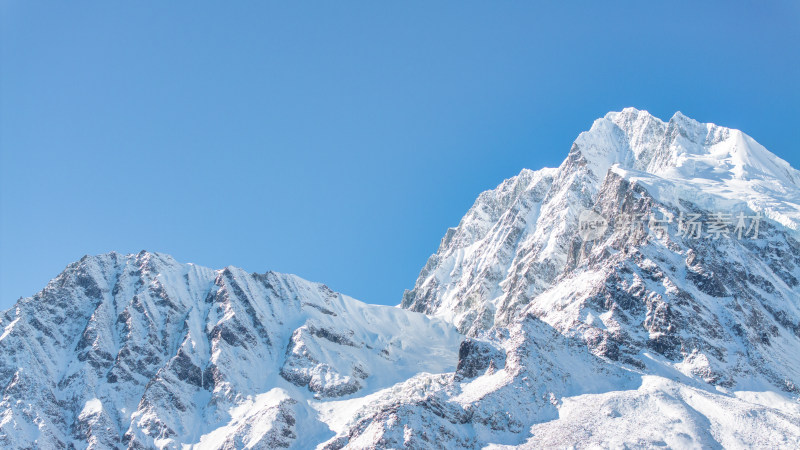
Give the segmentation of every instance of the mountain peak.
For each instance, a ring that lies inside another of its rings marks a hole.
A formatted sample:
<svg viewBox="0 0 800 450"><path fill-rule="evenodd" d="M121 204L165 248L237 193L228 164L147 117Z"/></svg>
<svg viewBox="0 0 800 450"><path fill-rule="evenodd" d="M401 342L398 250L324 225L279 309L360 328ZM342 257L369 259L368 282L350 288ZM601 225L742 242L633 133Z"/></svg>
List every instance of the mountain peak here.
<svg viewBox="0 0 800 450"><path fill-rule="evenodd" d="M583 160L596 179L602 180L611 167L641 172L658 177L687 182L703 178L709 182L726 184L726 180L744 180L771 184L775 182L795 188L800 187L800 172L792 168L788 163L769 151L742 131L721 126L711 123L701 123L677 111L667 123L646 111L633 108L626 108L621 111L607 113L603 118L597 119L589 130L581 133L575 142L571 151L572 159Z"/></svg>
<svg viewBox="0 0 800 450"><path fill-rule="evenodd" d="M673 211L681 210L688 204L699 210L715 213L760 215L791 230L800 230L800 176L797 171L741 131L696 121L677 111L667 123L644 110L627 108L607 113L576 139L567 157L557 169L539 172L522 171L519 175L484 193L455 229L448 231L437 253L430 258L413 289L404 295L402 305L413 310L439 315L452 321L465 333L478 333L492 324L505 323L518 315L520 306L529 302L559 278L574 262L577 243L575 233L581 212L596 207L599 197L626 187ZM617 212L622 205L616 204L613 209Z"/></svg>
<svg viewBox="0 0 800 450"><path fill-rule="evenodd" d="M670 120L670 122L679 122L692 123L700 125L701 123L688 116L684 114L680 111L676 111L673 115Z"/></svg>
<svg viewBox="0 0 800 450"><path fill-rule="evenodd" d="M627 107L619 111L610 111L601 119L597 119L600 120L605 119L620 124L639 119L642 120L648 119L649 120L656 120L663 124L664 122L646 110L641 110L634 107Z"/></svg>

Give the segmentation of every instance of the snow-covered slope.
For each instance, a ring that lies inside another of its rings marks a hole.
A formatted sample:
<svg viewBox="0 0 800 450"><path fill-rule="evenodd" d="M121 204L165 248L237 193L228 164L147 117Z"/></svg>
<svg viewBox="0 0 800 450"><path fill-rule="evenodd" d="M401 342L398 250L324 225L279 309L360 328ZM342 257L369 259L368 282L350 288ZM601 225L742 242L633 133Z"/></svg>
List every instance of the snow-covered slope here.
<svg viewBox="0 0 800 450"><path fill-rule="evenodd" d="M581 395L555 420L532 428L534 446L580 441L612 445L656 445L667 433L667 426L649 435L637 432L634 418L618 421L596 420L598 429L579 424L598 412L590 403L607 400L644 404L654 391L682 404L674 412L688 421L692 407L686 386L707 391L710 404L756 416L755 407L740 404L735 392L765 391L793 401L769 403L790 406L786 417L774 411L788 427L769 431L782 438L770 442L758 429L766 419L750 422L747 438L734 437L741 422L717 423L705 407L690 441L670 440L669 445L742 445L799 443L800 416L796 415L800 368L800 173L740 131L694 121L678 113L666 123L643 111L630 108L601 118L577 138L566 160L557 169L527 170L482 194L458 226L448 231L411 291L406 292L401 306L451 321L465 334L483 339L524 320L538 320L614 367L650 376L646 389L614 391L598 398ZM595 235L583 234L581 217L601 218L603 225ZM652 407L622 406L634 416L652 408L654 414L667 407L653 403ZM610 435L604 428L613 421L635 432ZM555 434L536 439L537 432Z"/></svg>
<svg viewBox="0 0 800 450"><path fill-rule="evenodd" d="M641 189L656 202L678 212L682 204L711 213L758 212L788 232L800 230L800 173L740 131L696 122L677 112L667 124L644 111L629 108L597 120L589 131L580 134L564 162L557 169L525 170L494 189L483 193L457 227L449 230L421 273L413 290L406 293L402 305L407 308L447 318L465 332L473 333L497 323L505 324L538 294L552 287L556 279L573 269L567 265L577 234L579 214L582 210L597 208L598 195L607 182L623 181L625 186L610 186L623 194L628 190ZM609 221L632 212L611 204ZM648 209L639 212L647 217Z"/></svg>
<svg viewBox="0 0 800 450"><path fill-rule="evenodd" d="M70 266L41 292L0 315L0 443L7 447L176 448L462 448L549 447L800 448L800 173L739 131L694 121L678 113L667 122L631 108L608 114L579 136L560 167L523 172L480 196L457 227L448 231L398 308L367 305L291 275L247 273L232 267L216 271L174 261L170 256L153 253L88 257Z"/></svg>
<svg viewBox="0 0 800 450"><path fill-rule="evenodd" d="M200 448L274 447L322 441L332 433L318 421L308 403L365 395L423 372L440 373L454 370L460 336L451 326L402 309L367 305L290 274L250 274L232 266L218 271L179 262L164 254L142 252L137 255L110 254L84 258L68 267L36 296L22 300L0 317L0 376L4 382L0 409L0 442L5 447L63 448L68 446L100 448L147 448L198 443Z"/></svg>

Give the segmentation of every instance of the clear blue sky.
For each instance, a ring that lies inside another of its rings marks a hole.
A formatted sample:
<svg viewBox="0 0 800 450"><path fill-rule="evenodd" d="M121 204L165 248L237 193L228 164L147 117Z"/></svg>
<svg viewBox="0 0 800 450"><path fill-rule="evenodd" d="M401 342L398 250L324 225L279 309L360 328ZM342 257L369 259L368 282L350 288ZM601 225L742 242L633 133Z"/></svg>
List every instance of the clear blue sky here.
<svg viewBox="0 0 800 450"><path fill-rule="evenodd" d="M36 2L3 0L0 11L0 308L39 290L67 264L86 254L148 250L170 253L179 260L219 268L233 264L258 273L268 270L295 273L371 303L397 304L449 226L455 226L478 194L523 169L559 165L577 134L608 111L634 105L667 119L677 110L697 119L741 129L800 169L800 2L558 2L581 6L536 6L531 2L331 2L275 2Z"/></svg>

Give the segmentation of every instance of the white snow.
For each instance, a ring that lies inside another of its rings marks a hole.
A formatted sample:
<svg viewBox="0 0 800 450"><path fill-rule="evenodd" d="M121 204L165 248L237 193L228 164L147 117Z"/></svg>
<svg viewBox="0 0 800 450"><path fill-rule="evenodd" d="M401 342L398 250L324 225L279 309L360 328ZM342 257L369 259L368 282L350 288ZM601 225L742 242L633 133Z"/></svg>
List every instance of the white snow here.
<svg viewBox="0 0 800 450"><path fill-rule="evenodd" d="M328 443L356 448L395 447L551 447L800 448L800 402L794 389L800 377L797 326L800 322L800 272L792 246L800 226L800 173L741 131L697 122L678 112L666 123L644 111L631 108L607 114L581 135L560 167L525 171L482 194L456 227L448 231L400 308L369 305L293 275L275 273L251 274L232 266L218 271L177 261L160 253L91 256L71 265L37 296L23 300L0 317L0 373L5 377L0 405L0 444L9 447L116 447L121 437L139 446L162 448L321 448ZM691 207L713 212L759 212L774 226L772 235L748 244L718 242L718 261L670 237L635 241L613 230L590 245L575 240L577 219L583 209L615 206L624 201L648 201L662 209ZM471 379L454 374L464 334L495 347L500 358ZM741 268L726 284L747 280L746 292L729 292L727 285L706 287L696 280L710 280L730 267ZM665 336L679 340L671 357L652 343Z"/></svg>
<svg viewBox="0 0 800 450"><path fill-rule="evenodd" d="M79 417L88 417L100 413L103 409L102 403L98 398L94 398L86 401L82 410Z"/></svg>

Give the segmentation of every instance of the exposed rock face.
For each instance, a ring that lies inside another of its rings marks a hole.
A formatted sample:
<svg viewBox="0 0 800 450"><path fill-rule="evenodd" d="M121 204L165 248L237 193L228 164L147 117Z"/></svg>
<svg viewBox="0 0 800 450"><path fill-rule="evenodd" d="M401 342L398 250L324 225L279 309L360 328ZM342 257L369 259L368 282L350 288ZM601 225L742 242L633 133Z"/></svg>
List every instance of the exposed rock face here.
<svg viewBox="0 0 800 450"><path fill-rule="evenodd" d="M473 378L484 373L489 370L495 371L498 367L503 368L505 361L505 354L487 342L473 339L466 339L460 344L458 364L456 370L456 375L465 378Z"/></svg>
<svg viewBox="0 0 800 450"><path fill-rule="evenodd" d="M582 446L621 447L798 448L800 436L800 173L739 131L693 121L679 113L666 123L642 111L628 109L605 116L579 137L559 168L525 171L481 195L456 228L449 229L399 308L369 306L288 274L249 274L233 267L216 271L174 261L170 256L152 253L87 257L71 265L39 293L0 315L0 445L13 448L175 448L186 445L202 448L482 448L495 445L529 448Z"/></svg>
<svg viewBox="0 0 800 450"><path fill-rule="evenodd" d="M298 328L293 334L287 349L286 359L280 373L283 378L298 386L305 387L321 397L335 397L351 394L362 388L362 379L367 378L369 374L357 358L358 353L352 352L353 359L337 358L329 364L320 361L325 355L314 355L320 351L308 347L310 343L330 348L334 351L339 346L347 346L360 349L364 347L364 342L355 343L349 337L353 332L345 332L317 326L311 323ZM345 365L345 370L339 371L332 364L341 367ZM322 342L314 338L322 338Z"/></svg>

